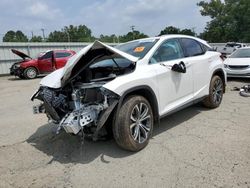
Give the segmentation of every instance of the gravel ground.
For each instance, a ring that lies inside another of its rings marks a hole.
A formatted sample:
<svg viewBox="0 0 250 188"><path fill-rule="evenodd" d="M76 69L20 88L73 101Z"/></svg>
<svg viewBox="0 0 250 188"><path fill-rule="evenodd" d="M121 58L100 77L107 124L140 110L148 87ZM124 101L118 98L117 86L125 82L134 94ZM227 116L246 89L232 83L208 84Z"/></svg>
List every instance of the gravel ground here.
<svg viewBox="0 0 250 188"><path fill-rule="evenodd" d="M0 77L0 183L0 187L105 187L250 187L250 99L239 96L237 91L230 91L235 86L241 86L250 81L237 79L229 80L226 94L220 107L213 110L208 110L199 105L195 105L165 118L161 120L161 125L154 128L154 135L149 144L145 149L137 153L133 153L122 150L115 144L114 140L93 142L86 140L83 147L79 137L69 135L62 133L56 137L53 133L55 126L47 123L46 115L32 115L32 103L29 98L37 87L40 79L30 80L21 80L10 77Z"/></svg>

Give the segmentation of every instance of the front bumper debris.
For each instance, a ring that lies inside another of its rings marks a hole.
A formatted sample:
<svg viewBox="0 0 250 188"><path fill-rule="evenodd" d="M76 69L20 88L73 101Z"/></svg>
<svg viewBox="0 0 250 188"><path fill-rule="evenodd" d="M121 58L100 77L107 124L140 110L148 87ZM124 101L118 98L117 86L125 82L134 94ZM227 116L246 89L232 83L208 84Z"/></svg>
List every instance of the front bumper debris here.
<svg viewBox="0 0 250 188"><path fill-rule="evenodd" d="M23 74L24 70L22 68L18 67L14 64L14 66L13 64L11 68L10 69L10 75L18 76L19 77L23 76Z"/></svg>

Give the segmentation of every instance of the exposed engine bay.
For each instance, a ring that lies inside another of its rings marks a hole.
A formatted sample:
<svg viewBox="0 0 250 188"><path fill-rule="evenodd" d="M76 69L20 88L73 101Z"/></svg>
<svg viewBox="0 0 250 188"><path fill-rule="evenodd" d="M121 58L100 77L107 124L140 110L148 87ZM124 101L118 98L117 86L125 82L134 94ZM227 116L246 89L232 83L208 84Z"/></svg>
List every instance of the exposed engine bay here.
<svg viewBox="0 0 250 188"><path fill-rule="evenodd" d="M120 96L106 89L102 86L119 76L132 72L135 68L135 64L124 58L111 53L112 52L102 49L98 49L82 57L72 70L69 78L61 88L52 88L41 85L37 92L32 96L31 100L37 99L43 102L39 106L34 106L33 111L35 113L46 113L49 120L57 124L58 124L58 132L62 129L71 134L76 134L80 133L90 136L94 139L98 139L98 133L101 129L118 103ZM86 62L84 64L80 61Z"/></svg>
<svg viewBox="0 0 250 188"><path fill-rule="evenodd" d="M40 105L34 107L34 113L46 113L49 120L53 121L54 123L59 124L58 131L62 128L68 133L77 134L82 131L86 134L90 135L91 134L96 137L99 131L102 127L106 121L112 111L118 102L119 96L101 87L104 83L103 81L98 83L86 83L88 84L77 83L73 88L72 93L70 89L58 90L53 90L49 88L45 87L41 87L37 93L35 98L36 98L44 102Z"/></svg>

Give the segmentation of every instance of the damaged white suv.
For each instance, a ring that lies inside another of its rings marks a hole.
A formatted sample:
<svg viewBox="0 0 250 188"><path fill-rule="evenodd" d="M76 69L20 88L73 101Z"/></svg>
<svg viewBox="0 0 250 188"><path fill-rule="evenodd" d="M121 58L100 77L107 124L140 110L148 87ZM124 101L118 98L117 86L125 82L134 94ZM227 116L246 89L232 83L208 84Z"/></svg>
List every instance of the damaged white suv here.
<svg viewBox="0 0 250 188"><path fill-rule="evenodd" d="M46 113L49 119L58 124L58 131L63 128L67 133L74 134L80 134L89 136L96 140L100 137L101 130L107 130L106 132L112 134L118 145L123 148L132 151L139 151L147 145L152 134L154 123L159 121L159 119L171 113L189 105L202 101L204 105L210 108L217 108L220 104L225 90L226 74L223 68L222 60L219 53L210 51L210 46L204 41L200 39L188 36L180 35L168 35L164 36L137 40L122 44L114 48L97 41L81 50L68 61L65 67L54 72L42 79L38 91L32 96L32 100L37 99L43 102L39 105L34 107L34 113Z"/></svg>

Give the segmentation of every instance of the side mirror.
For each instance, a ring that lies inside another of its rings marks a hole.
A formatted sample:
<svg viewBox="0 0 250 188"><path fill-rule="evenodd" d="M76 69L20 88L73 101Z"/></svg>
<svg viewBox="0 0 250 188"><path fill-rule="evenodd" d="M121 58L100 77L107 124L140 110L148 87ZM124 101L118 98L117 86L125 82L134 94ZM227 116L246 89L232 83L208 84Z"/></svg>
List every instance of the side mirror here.
<svg viewBox="0 0 250 188"><path fill-rule="evenodd" d="M186 67L184 63L185 62L181 62L178 64L174 64L171 69L173 71L181 73L186 73Z"/></svg>

